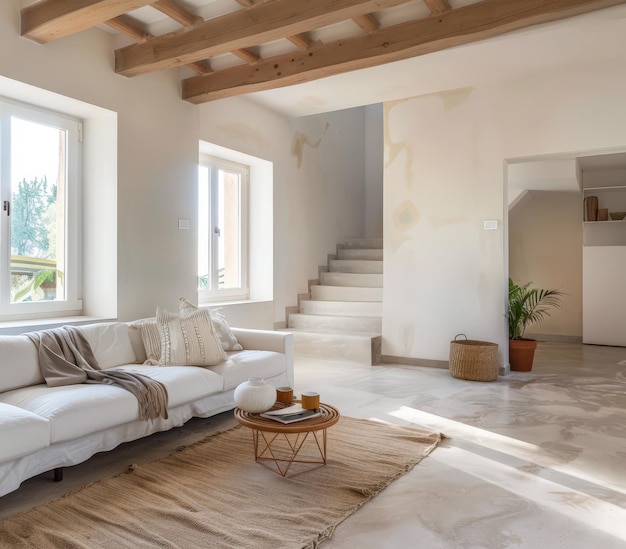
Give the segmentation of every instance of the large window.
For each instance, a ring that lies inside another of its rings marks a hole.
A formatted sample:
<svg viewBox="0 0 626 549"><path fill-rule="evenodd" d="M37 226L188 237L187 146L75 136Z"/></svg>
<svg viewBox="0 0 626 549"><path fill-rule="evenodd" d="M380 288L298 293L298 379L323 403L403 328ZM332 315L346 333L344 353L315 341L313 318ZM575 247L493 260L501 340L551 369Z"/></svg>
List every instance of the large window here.
<svg viewBox="0 0 626 549"><path fill-rule="evenodd" d="M79 311L78 290L78 243L80 229L78 215L78 177L80 122L60 115L0 99L0 191L2 204L0 230L0 318L20 318Z"/></svg>
<svg viewBox="0 0 626 549"><path fill-rule="evenodd" d="M245 299L249 298L248 279L248 201L249 167L201 154L199 170L198 199L199 208L198 215L198 281L199 303L223 299Z"/></svg>

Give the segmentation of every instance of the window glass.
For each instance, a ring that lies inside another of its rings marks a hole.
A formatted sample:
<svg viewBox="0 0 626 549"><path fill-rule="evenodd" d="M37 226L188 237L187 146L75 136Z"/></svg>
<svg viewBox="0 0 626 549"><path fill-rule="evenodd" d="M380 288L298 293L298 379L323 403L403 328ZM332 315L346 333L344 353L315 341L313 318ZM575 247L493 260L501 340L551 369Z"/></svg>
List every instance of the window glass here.
<svg viewBox="0 0 626 549"><path fill-rule="evenodd" d="M60 313L79 313L81 306L78 298L80 257L78 236L80 232L78 167L80 150L80 122L58 114L21 104L0 100L0 191L2 198L0 233L0 318L23 318L35 315L48 316Z"/></svg>
<svg viewBox="0 0 626 549"><path fill-rule="evenodd" d="M247 275L247 196L249 167L202 155L199 170L198 201L198 229L198 286L200 302L221 299L244 299L248 298Z"/></svg>
<svg viewBox="0 0 626 549"><path fill-rule="evenodd" d="M11 121L11 208L10 215L11 253L10 268L11 284L10 299L12 303L19 302L54 300L65 300L64 286L65 266L64 260L65 210L64 202L66 171L66 131L61 129L13 117Z"/></svg>

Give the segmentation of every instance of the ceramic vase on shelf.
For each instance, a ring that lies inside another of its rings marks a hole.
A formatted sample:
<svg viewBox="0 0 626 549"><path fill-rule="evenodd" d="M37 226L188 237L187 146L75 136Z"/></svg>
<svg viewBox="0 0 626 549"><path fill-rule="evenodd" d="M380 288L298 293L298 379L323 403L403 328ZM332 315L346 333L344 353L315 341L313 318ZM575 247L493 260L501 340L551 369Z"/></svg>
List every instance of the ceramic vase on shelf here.
<svg viewBox="0 0 626 549"><path fill-rule="evenodd" d="M234 392L234 401L237 406L245 412L254 413L260 413L269 410L274 404L276 400L276 390L273 385L258 377L251 377L246 381L237 386Z"/></svg>

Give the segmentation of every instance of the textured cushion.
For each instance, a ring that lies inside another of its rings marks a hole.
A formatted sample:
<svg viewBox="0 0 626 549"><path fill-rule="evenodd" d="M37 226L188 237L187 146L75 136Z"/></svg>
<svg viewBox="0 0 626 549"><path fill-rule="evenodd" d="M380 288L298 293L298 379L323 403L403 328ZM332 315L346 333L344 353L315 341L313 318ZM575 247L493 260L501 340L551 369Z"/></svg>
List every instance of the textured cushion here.
<svg viewBox="0 0 626 549"><path fill-rule="evenodd" d="M0 336L0 392L27 386L45 383L39 368L37 349L33 342L26 335L17 335L15 336Z"/></svg>
<svg viewBox="0 0 626 549"><path fill-rule="evenodd" d="M245 350L245 351L230 353L227 361L215 366L211 366L210 370L220 375L224 378L224 389L227 390L235 387L246 380L251 377L261 377L265 379L270 379L282 373L286 372L286 358L285 354L271 351L251 350Z"/></svg>
<svg viewBox="0 0 626 549"><path fill-rule="evenodd" d="M0 402L0 441L0 462L16 458L47 447L50 443L50 421L20 408L6 404Z"/></svg>
<svg viewBox="0 0 626 549"><path fill-rule="evenodd" d="M142 342L144 346L146 358L143 364L156 365L160 364L161 352L161 337L157 325L156 319L145 322L141 325Z"/></svg>
<svg viewBox="0 0 626 549"><path fill-rule="evenodd" d="M224 361L227 357L221 346L220 342L215 333L209 312L201 309L183 316L157 308L157 325L161 339L161 355L160 364L165 365L214 365Z"/></svg>
<svg viewBox="0 0 626 549"><path fill-rule="evenodd" d="M208 308L215 331L219 338L224 351L237 351L244 350L232 332L224 314L221 308ZM181 297L179 300L179 311L181 315L185 315L200 309L186 299Z"/></svg>
<svg viewBox="0 0 626 549"><path fill-rule="evenodd" d="M129 328L127 324L119 322L120 323L104 323L81 326L79 328L89 343L100 368L104 369L115 366L124 364L135 363L136 360L135 353L132 347L129 334Z"/></svg>

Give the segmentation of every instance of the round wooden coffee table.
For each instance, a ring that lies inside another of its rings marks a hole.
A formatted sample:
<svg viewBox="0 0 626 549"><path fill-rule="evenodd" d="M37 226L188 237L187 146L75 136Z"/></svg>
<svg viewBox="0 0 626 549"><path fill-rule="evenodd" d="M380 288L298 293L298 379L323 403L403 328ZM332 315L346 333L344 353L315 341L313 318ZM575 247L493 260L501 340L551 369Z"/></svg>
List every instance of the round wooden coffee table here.
<svg viewBox="0 0 626 549"><path fill-rule="evenodd" d="M256 461L284 477L294 475L326 464L327 438L327 429L337 423L340 417L339 410L327 404L320 403L320 416L288 424L283 424L277 421L262 417L258 414L248 413L237 407L234 411L234 416L240 424L252 430L255 456ZM297 464L297 471L293 472L292 467ZM305 445L308 440L309 444Z"/></svg>

